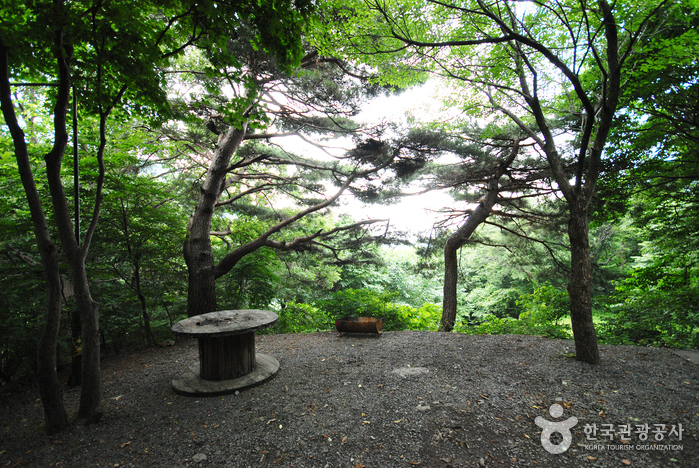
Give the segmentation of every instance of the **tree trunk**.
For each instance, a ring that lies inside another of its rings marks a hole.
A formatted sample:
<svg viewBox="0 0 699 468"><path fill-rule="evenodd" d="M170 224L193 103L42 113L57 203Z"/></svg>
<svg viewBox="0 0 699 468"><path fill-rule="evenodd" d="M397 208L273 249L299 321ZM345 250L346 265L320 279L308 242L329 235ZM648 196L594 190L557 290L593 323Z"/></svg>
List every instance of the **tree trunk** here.
<svg viewBox="0 0 699 468"><path fill-rule="evenodd" d="M243 140L247 126L245 123L240 130L232 127L219 137L218 144L212 161L201 188L198 202L194 213L190 219L187 238L184 247L184 256L188 269L188 303L187 310L189 317L215 311L217 307L215 285L215 269L211 241L211 226L215 205L222 191L232 155L236 152Z"/></svg>
<svg viewBox="0 0 699 468"><path fill-rule="evenodd" d="M102 417L101 400L100 342L99 323L99 305L91 297L88 284L84 260L82 256L70 260L72 273L74 279L77 307L80 312L82 331L81 339L82 349L81 396L78 417L84 419L89 423L96 422Z"/></svg>
<svg viewBox="0 0 699 468"><path fill-rule="evenodd" d="M452 332L456 320L457 308L457 283L458 273L457 252L468 240L477 227L487 219L497 201L499 192L499 180L518 154L519 146L519 140L514 140L511 152L506 160L499 163L494 172L493 177L489 180L486 194L478 206L468 218L465 224L450 236L445 245L445 270L443 296L443 311L439 331Z"/></svg>
<svg viewBox="0 0 699 468"><path fill-rule="evenodd" d="M81 328L80 314L78 310L73 310L71 314L71 345L72 351L71 370L71 374L68 381L68 386L76 386L81 384L82 362L81 336L82 332Z"/></svg>
<svg viewBox="0 0 699 468"><path fill-rule="evenodd" d="M600 363L600 358L592 315L592 273L588 232L588 217L586 208L577 206L579 204L570 203L569 237L571 248L571 268L570 281L567 288L569 292L572 328L575 339L576 359L591 364Z"/></svg>
<svg viewBox="0 0 699 468"><path fill-rule="evenodd" d="M55 434L68 426L68 419L62 396L62 388L57 376L56 361L57 357L56 349L59 330L62 301L62 287L57 250L51 239L39 194L34 181L24 134L17 120L11 96L9 76L8 50L0 37L0 102L4 118L12 136L18 168L29 206L35 236L40 254L47 287L47 299L44 330L39 340L37 352L39 389L44 412L46 431L50 434Z"/></svg>
<svg viewBox="0 0 699 468"><path fill-rule="evenodd" d="M468 240L477 227L485 221L489 215L498 197L497 182L496 180L494 190L491 189L476 209L468 218L465 224L449 237L445 246L445 270L443 296L443 311L439 331L448 332L452 331L456 320L457 306L457 285L458 271L457 252Z"/></svg>
<svg viewBox="0 0 699 468"><path fill-rule="evenodd" d="M80 313L82 337L82 347L81 398L78 416L89 422L95 422L100 419L102 412L100 408L101 396L100 355L98 304L91 298L85 265L85 258L98 217L101 200L101 193L104 170L102 155L105 143L104 131L105 123L103 115L100 121L100 134L101 138L98 159L100 166L100 176L98 177L93 218L81 249L73 229L72 219L61 177L62 159L66 151L68 138L67 127L67 117L71 86L69 65L71 46L63 42L65 38L63 30L58 29L55 34L54 54L58 67L59 86L57 87L56 102L54 112L54 144L50 152L45 156L47 180L51 196L54 219L66 259L70 267L77 309Z"/></svg>
<svg viewBox="0 0 699 468"><path fill-rule="evenodd" d="M47 286L47 303L44 330L39 340L37 352L39 389L44 412L44 417L47 434L52 435L57 433L68 427L68 419L63 400L62 387L57 374L57 344L59 332L62 303L59 263L56 248L49 238L45 237L40 241L37 234L37 241L42 252L42 260ZM48 237L48 229L44 232Z"/></svg>
<svg viewBox="0 0 699 468"><path fill-rule="evenodd" d="M146 334L147 344L152 347L155 346L155 339L152 330L150 320L150 316L147 309L147 304L145 296L142 291L140 276L140 253L133 258L134 273L133 280L133 286L137 295L141 308L142 315L144 322L144 326ZM129 251L131 254L131 249L129 245ZM126 225L126 215L125 217L125 227Z"/></svg>
<svg viewBox="0 0 699 468"><path fill-rule="evenodd" d="M145 297L139 290L138 297L139 301L141 305L142 314L144 322L144 327L145 329L147 342L149 346L154 347L155 345L155 339L153 334L151 325L150 320L150 316L147 310L146 301Z"/></svg>
<svg viewBox="0 0 699 468"><path fill-rule="evenodd" d="M443 292L443 310L439 330L445 332L451 332L455 325L457 309L457 292L458 270L457 252L460 247L453 234L447 241L444 252L445 266Z"/></svg>

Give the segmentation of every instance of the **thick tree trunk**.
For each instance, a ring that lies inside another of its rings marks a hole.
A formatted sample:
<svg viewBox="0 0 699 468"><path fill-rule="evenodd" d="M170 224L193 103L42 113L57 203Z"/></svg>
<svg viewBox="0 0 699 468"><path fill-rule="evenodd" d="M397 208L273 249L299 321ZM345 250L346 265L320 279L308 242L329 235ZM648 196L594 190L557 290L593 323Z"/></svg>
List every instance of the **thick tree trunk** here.
<svg viewBox="0 0 699 468"><path fill-rule="evenodd" d="M244 138L247 125L243 125L241 129L229 128L227 132L219 137L217 148L203 184L200 190L199 199L188 226L188 234L184 247L184 256L188 269L188 304L187 309L189 317L215 311L217 307L215 285L215 267L210 236L212 220L216 203L222 191L228 171L228 167L233 154L237 151Z"/></svg>
<svg viewBox="0 0 699 468"><path fill-rule="evenodd" d="M200 236L191 236L185 241L184 254L188 270L188 295L187 312L189 317L215 311L217 306L215 286L215 268L210 239L205 239ZM194 224L202 221L193 221Z"/></svg>
<svg viewBox="0 0 699 468"><path fill-rule="evenodd" d="M18 168L29 206L35 236L40 254L47 287L47 300L44 330L39 340L37 352L39 389L44 412L46 431L50 434L55 434L68 426L68 419L62 396L62 388L57 376L56 361L57 357L56 350L59 330L62 301L62 287L57 250L51 239L39 194L34 181L24 134L17 120L12 100L9 78L8 50L0 37L0 101L4 118L12 136Z"/></svg>
<svg viewBox="0 0 699 468"><path fill-rule="evenodd" d="M580 207L570 203L569 237L571 248L571 273L568 288L570 303L572 328L575 340L576 359L591 364L595 364L601 362L597 342L597 338L592 316L592 272L588 231L588 215L585 207Z"/></svg>

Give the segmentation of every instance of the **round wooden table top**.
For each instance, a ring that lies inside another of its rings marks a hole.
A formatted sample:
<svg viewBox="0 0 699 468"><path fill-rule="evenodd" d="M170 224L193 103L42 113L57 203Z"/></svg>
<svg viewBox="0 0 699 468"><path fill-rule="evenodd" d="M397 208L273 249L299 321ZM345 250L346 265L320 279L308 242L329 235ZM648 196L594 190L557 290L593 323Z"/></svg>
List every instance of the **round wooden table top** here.
<svg viewBox="0 0 699 468"><path fill-rule="evenodd" d="M225 336L248 333L270 326L277 322L278 315L270 311L250 309L246 310L230 310L218 311L191 317L174 324L171 329L175 334L187 335L201 337Z"/></svg>

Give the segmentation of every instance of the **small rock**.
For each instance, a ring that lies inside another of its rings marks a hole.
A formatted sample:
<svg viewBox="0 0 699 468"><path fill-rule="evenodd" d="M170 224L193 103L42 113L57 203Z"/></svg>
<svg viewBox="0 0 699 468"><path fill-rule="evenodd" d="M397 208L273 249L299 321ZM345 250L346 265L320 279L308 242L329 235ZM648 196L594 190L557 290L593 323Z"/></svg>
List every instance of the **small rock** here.
<svg viewBox="0 0 699 468"><path fill-rule="evenodd" d="M479 458L478 462L479 466L483 467L487 466L486 465L484 458L480 457L482 458Z"/></svg>
<svg viewBox="0 0 699 468"><path fill-rule="evenodd" d="M425 374L429 373L429 369L422 367L411 367L407 367L394 369L392 372L401 376L401 377L405 377Z"/></svg>
<svg viewBox="0 0 699 468"><path fill-rule="evenodd" d="M415 408L419 411L426 411L431 409L429 405L419 405Z"/></svg>
<svg viewBox="0 0 699 468"><path fill-rule="evenodd" d="M205 454L201 453L198 453L193 456L192 460L197 463L201 462L207 459L207 457Z"/></svg>

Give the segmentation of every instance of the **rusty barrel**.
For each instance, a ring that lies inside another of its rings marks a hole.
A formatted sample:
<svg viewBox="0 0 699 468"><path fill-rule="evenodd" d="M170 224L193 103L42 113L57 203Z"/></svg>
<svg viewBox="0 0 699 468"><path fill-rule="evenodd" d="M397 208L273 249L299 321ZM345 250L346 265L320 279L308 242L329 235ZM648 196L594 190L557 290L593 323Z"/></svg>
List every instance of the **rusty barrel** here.
<svg viewBox="0 0 699 468"><path fill-rule="evenodd" d="M380 334L383 326L383 318L365 317L344 317L335 321L335 325L338 332L353 333L367 333Z"/></svg>

